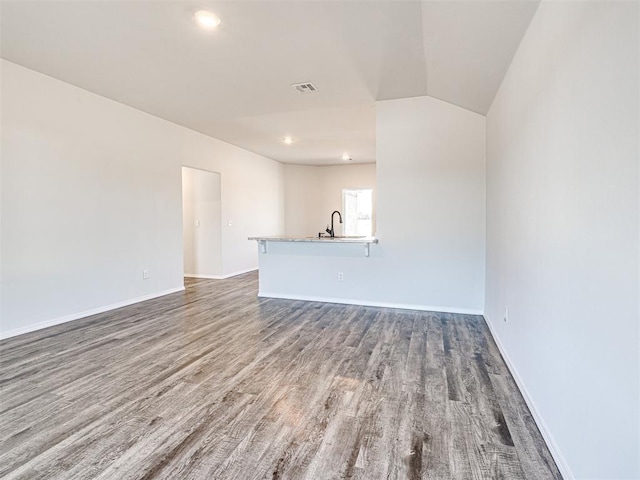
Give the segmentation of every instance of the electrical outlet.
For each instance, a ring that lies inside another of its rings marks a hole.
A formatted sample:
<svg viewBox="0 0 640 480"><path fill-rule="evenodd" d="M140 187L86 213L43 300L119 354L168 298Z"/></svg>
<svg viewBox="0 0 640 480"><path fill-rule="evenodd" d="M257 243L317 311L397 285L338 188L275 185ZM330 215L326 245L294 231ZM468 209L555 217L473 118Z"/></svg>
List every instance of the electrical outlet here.
<svg viewBox="0 0 640 480"><path fill-rule="evenodd" d="M506 307L505 306L504 317L503 319L506 324L508 321L508 308Z"/></svg>
<svg viewBox="0 0 640 480"><path fill-rule="evenodd" d="M149 270L145 269L144 271L143 269L143 279L149 279Z"/></svg>
<svg viewBox="0 0 640 480"><path fill-rule="evenodd" d="M343 272L338 272L337 279L338 277L338 281L344 281L344 276Z"/></svg>
<svg viewBox="0 0 640 480"><path fill-rule="evenodd" d="M197 227L195 228L200 227L200 220L196 220L195 223L195 227Z"/></svg>

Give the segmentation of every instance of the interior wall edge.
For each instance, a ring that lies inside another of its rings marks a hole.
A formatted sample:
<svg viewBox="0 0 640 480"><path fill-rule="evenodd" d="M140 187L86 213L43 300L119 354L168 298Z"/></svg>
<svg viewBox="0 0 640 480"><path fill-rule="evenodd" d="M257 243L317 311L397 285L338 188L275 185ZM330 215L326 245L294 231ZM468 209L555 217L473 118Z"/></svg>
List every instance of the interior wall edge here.
<svg viewBox="0 0 640 480"><path fill-rule="evenodd" d="M0 340L1 340L36 331L98 314L118 309L127 306L186 290L184 286L182 286L133 298L119 302L72 314L59 317L20 328L7 331L0 331Z"/></svg>
<svg viewBox="0 0 640 480"><path fill-rule="evenodd" d="M222 280L248 273L253 272L258 270L258 267L251 268L242 270L222 275L206 275L187 273L184 274L184 277L190 278L205 279L209 279Z"/></svg>
<svg viewBox="0 0 640 480"><path fill-rule="evenodd" d="M517 385L532 415L534 421L541 433L558 468L565 480L576 480L576 479L550 430L539 411L532 397L529 393L525 383L501 342L497 332L487 314L485 313L483 316L499 351L510 373Z"/></svg>
<svg viewBox="0 0 640 480"><path fill-rule="evenodd" d="M246 269L245 269L228 273L225 274L220 278L225 279L229 278L248 273L259 270L258 269L258 267L254 267Z"/></svg>
<svg viewBox="0 0 640 480"><path fill-rule="evenodd" d="M188 278L205 279L213 279L218 280L223 279L223 276L219 275L208 275L198 274L188 273L184 273L184 277Z"/></svg>
<svg viewBox="0 0 640 480"><path fill-rule="evenodd" d="M264 292L260 291L258 296L262 298L268 298L309 301L315 302L362 306L389 308L395 309L410 310L457 314L482 316L483 312L481 310L461 308L414 304L405 304L386 302L381 302L358 299L350 299L316 296L300 295L280 293Z"/></svg>

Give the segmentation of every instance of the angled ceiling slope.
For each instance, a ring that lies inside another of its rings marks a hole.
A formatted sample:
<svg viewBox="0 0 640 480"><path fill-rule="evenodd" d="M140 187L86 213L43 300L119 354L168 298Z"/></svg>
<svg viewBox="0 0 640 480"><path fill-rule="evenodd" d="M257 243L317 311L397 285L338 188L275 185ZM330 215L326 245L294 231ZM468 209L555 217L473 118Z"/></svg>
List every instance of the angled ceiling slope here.
<svg viewBox="0 0 640 480"><path fill-rule="evenodd" d="M478 113L486 115L521 40L538 6L539 1L506 0L502 1L441 1L423 2L422 10L424 45L427 73L427 94Z"/></svg>
<svg viewBox="0 0 640 480"><path fill-rule="evenodd" d="M2 58L279 161L315 165L342 163L341 155L347 151L355 162L375 162L375 101L428 94L482 114L486 112L537 5L537 1L445 1L429 2L401 1L227 1L219 2L163 1L17 1L0 1L0 54ZM195 12L206 7L220 16L223 24L215 31L202 31L192 19ZM305 95L296 92L290 84L311 81L319 92ZM284 145L281 140L286 135L294 137L293 145Z"/></svg>

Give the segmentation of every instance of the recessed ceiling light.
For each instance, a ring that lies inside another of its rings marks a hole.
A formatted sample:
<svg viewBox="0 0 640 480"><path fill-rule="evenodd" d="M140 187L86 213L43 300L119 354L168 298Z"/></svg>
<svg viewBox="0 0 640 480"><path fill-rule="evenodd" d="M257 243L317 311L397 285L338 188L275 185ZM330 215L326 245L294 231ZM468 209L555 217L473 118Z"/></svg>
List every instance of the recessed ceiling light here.
<svg viewBox="0 0 640 480"><path fill-rule="evenodd" d="M351 161L352 159L349 155L348 153L344 153L342 156L342 160L345 161Z"/></svg>
<svg viewBox="0 0 640 480"><path fill-rule="evenodd" d="M288 145L291 145L293 142L293 138L289 136L287 136L283 138L283 142Z"/></svg>
<svg viewBox="0 0 640 480"><path fill-rule="evenodd" d="M217 27L222 23L219 17L212 13L207 11L197 11L194 16L199 26L206 29L213 29Z"/></svg>

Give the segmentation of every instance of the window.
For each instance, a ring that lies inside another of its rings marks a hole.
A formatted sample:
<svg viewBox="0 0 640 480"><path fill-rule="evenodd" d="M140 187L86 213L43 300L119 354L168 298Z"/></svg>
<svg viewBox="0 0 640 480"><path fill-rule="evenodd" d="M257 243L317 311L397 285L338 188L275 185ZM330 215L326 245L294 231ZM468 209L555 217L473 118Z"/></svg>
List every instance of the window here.
<svg viewBox="0 0 640 480"><path fill-rule="evenodd" d="M344 232L344 236L368 236L372 235L372 213L373 201L372 189L343 189Z"/></svg>

